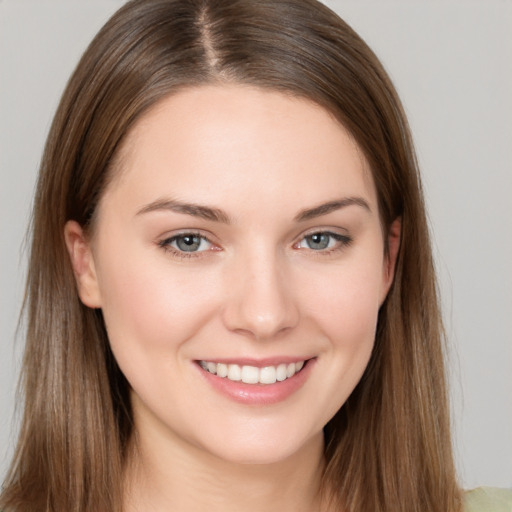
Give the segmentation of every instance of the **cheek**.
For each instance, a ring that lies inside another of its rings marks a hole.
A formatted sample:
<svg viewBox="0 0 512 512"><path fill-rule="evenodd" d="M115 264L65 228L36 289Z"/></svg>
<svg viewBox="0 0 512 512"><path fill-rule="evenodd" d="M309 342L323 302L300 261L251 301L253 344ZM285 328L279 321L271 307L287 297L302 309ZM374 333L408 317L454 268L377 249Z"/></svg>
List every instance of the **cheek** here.
<svg viewBox="0 0 512 512"><path fill-rule="evenodd" d="M368 333L374 333L380 304L382 285L382 263L376 258L368 261L360 260L333 268L313 280L304 283L303 297L310 315L329 331L331 339L345 340L349 343L368 336Z"/></svg>
<svg viewBox="0 0 512 512"><path fill-rule="evenodd" d="M307 286L304 295L307 305L308 316L321 332L330 353L324 364L331 366L325 373L332 376L332 385L336 387L336 381L345 383L338 388L342 394L341 401L345 400L357 383L368 363L374 344L380 301L382 277L382 263L375 258L366 262L362 259L356 260L356 264L341 265Z"/></svg>
<svg viewBox="0 0 512 512"><path fill-rule="evenodd" d="M375 270L379 266L369 265L348 270L340 268L324 279L321 287L319 279L316 286L310 285L307 290L309 316L322 339L324 349L319 358L318 387L322 387L326 392L315 397L315 401L322 412L323 426L333 417L346 401L359 382L369 362L374 345L379 306L380 279L382 274Z"/></svg>
<svg viewBox="0 0 512 512"><path fill-rule="evenodd" d="M184 341L191 338L208 320L215 308L215 303L210 276L202 275L200 281L188 270L172 268L161 254L153 261L138 259L134 253L129 259L122 262L106 261L100 275L100 287L102 295L103 313L112 348L121 357L129 351L138 357L144 358L156 353L163 353L170 348L177 350Z"/></svg>

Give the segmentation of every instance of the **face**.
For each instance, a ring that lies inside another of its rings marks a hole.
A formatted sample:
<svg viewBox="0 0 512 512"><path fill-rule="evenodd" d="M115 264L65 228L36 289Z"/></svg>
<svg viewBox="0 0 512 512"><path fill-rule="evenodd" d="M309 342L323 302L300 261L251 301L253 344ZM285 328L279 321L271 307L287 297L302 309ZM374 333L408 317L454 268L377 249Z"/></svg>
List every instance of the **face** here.
<svg viewBox="0 0 512 512"><path fill-rule="evenodd" d="M117 173L101 199L94 232L88 240L73 221L66 226L66 236L83 303L102 309L113 353L131 386L136 430L142 438L146 432L229 461L264 463L286 458L322 436L322 429L351 393L365 370L373 347L378 311L392 281L394 252L386 259L374 183L364 158L350 135L327 111L305 100L243 86L206 86L183 91L165 99L141 119L129 135L119 156Z"/></svg>

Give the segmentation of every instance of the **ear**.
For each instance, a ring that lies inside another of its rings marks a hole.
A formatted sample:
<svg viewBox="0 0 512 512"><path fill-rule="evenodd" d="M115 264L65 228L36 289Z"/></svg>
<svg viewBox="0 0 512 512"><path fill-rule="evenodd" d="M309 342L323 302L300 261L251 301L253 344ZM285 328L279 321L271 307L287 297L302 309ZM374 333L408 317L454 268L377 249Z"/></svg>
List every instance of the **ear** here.
<svg viewBox="0 0 512 512"><path fill-rule="evenodd" d="M392 223L389 229L387 237L387 252L384 259L383 274L383 284L381 300L381 306L384 301L394 280L396 264L401 240L401 218L397 217Z"/></svg>
<svg viewBox="0 0 512 512"><path fill-rule="evenodd" d="M76 281L79 295L82 302L87 306L91 308L101 308L101 299L91 246L89 241L79 223L75 221L69 221L65 223L64 232L65 241L70 258Z"/></svg>

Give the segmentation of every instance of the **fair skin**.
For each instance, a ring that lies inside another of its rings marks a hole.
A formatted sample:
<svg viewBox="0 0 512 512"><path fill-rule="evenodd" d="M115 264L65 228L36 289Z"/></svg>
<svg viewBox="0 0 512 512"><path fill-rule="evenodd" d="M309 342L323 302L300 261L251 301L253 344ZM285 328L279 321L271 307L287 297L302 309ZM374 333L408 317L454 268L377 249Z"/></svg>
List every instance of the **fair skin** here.
<svg viewBox="0 0 512 512"><path fill-rule="evenodd" d="M343 404L363 374L372 351L378 311L391 285L398 244L398 220L388 236L389 254L386 258L374 183L364 157L345 129L325 110L305 100L245 86L195 87L167 97L141 119L126 139L117 162L116 175L103 194L92 234L88 238L75 221L66 223L65 234L82 301L89 307L102 309L113 353L130 385L136 435L127 476L126 511L320 511L318 491L323 465L323 427Z"/></svg>

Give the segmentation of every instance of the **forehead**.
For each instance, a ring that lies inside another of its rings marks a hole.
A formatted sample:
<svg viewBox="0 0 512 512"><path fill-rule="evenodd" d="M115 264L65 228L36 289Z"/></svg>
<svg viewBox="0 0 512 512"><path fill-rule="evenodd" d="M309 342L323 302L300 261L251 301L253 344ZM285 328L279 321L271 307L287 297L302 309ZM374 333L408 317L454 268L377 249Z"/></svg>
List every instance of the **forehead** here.
<svg viewBox="0 0 512 512"><path fill-rule="evenodd" d="M367 194L371 202L376 201L373 180L364 156L349 132L325 109L310 101L282 93L240 85L208 86L186 89L165 98L139 119L124 141L115 164L115 177L109 188L133 188L142 200L153 200L158 193L193 199L205 203L215 202L217 194L220 201L226 202L230 189L240 197L252 198L258 193L267 203L280 198L281 202L300 196L312 202L325 200L330 192L335 198L345 193ZM314 197L317 189L319 197Z"/></svg>

